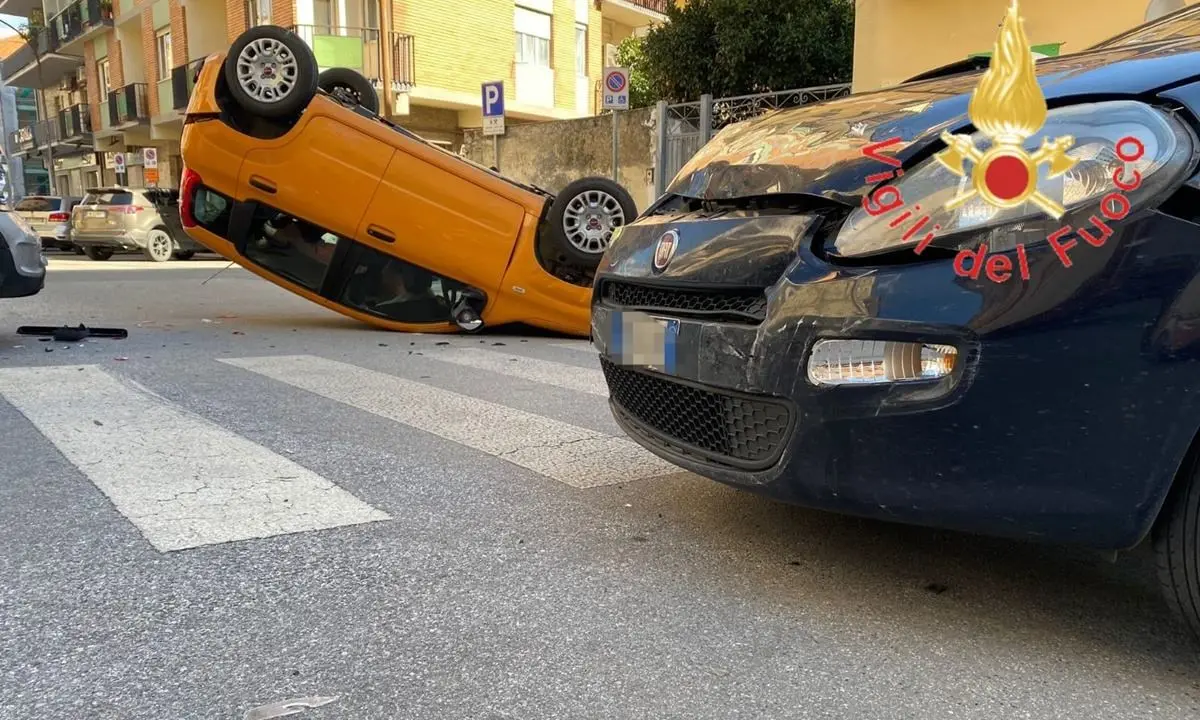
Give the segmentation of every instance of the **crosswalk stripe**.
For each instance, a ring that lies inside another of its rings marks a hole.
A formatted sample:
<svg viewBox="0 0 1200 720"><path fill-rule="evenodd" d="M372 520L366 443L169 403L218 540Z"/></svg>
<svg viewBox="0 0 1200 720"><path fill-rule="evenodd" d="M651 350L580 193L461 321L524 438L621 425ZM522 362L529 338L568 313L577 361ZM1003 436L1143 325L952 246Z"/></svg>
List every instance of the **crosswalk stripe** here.
<svg viewBox="0 0 1200 720"><path fill-rule="evenodd" d="M217 359L222 362L404 424L500 458L576 488L589 488L682 472L678 468L655 457L631 441L492 402L352 365L319 357L302 355Z"/></svg>
<svg viewBox="0 0 1200 720"><path fill-rule="evenodd" d="M559 348L588 353L596 355L597 351L594 345L589 341L579 340L581 341L569 341L549 343L550 346Z"/></svg>
<svg viewBox="0 0 1200 720"><path fill-rule="evenodd" d="M426 353L425 357L466 367L483 370L521 379L559 387L566 389L604 397L609 396L602 372L598 368L586 368L550 361L474 348L452 348L439 348L437 352Z"/></svg>
<svg viewBox="0 0 1200 720"><path fill-rule="evenodd" d="M152 546L161 552L391 519L389 515L365 503L329 481L294 462L186 410L128 380L122 380L93 365L12 368L0 370L0 394L14 406L134 524Z"/></svg>

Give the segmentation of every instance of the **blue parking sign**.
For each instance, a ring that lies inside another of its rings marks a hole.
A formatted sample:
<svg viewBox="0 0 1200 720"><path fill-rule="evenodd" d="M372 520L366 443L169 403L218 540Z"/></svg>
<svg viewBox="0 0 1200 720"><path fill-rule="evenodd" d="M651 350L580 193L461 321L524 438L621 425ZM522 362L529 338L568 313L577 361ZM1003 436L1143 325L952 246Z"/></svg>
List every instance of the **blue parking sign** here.
<svg viewBox="0 0 1200 720"><path fill-rule="evenodd" d="M504 93L502 80L482 83L482 102L483 130L485 135L496 135L504 133Z"/></svg>

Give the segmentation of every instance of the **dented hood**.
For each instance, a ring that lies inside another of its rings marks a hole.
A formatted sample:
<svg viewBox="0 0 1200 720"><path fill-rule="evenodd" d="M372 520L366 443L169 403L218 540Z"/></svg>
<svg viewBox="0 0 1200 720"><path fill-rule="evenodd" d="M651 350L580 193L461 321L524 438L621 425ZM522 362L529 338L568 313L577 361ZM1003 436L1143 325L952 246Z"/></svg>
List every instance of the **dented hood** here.
<svg viewBox="0 0 1200 720"><path fill-rule="evenodd" d="M981 70L771 113L723 129L683 167L667 188L668 194L715 200L778 194L812 194L848 204L857 203L867 190L866 176L888 169L877 160L863 155L863 148L897 136L901 141L881 151L904 162L937 138L943 130L956 131L970 124L966 113L970 95L980 78ZM1200 75L1200 36L1144 45L1088 52L1038 61L1039 83L1051 107L1069 103L1071 98L1087 99L1138 96Z"/></svg>

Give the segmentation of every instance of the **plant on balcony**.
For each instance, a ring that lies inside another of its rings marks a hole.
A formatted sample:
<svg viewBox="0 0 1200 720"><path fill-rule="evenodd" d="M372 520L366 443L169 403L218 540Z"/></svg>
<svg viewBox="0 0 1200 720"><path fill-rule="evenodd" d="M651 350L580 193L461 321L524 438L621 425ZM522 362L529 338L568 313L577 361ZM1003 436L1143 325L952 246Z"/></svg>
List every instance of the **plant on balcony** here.
<svg viewBox="0 0 1200 720"><path fill-rule="evenodd" d="M651 30L645 38L643 67L649 88L656 97L670 101L691 101L706 93L723 96L776 91L850 81L852 68L854 24L854 3L850 0L693 0L682 7L669 7L668 22Z"/></svg>
<svg viewBox="0 0 1200 720"><path fill-rule="evenodd" d="M113 5L112 0L99 0L99 10L101 19L105 20L109 20L113 18Z"/></svg>

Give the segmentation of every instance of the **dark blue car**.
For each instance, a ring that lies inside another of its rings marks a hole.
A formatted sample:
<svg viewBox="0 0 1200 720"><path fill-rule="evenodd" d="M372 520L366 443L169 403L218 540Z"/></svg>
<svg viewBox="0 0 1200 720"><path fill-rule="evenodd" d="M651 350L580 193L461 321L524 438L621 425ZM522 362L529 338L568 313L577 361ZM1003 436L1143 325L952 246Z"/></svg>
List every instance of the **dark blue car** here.
<svg viewBox="0 0 1200 720"><path fill-rule="evenodd" d="M614 239L596 273L592 324L616 419L630 436L655 454L698 474L782 501L886 520L1112 550L1153 542L1167 598L1195 633L1200 630L1200 7L1165 17L1082 52L1036 62L1036 82L1048 107L1040 131L1019 139L986 137L967 110L988 60L945 67L897 87L779 112L725 129L674 178L666 193ZM989 139L1020 149L989 166L983 186L974 183L969 166L984 162ZM980 199L985 191L1001 201L1027 198L1004 207Z"/></svg>

